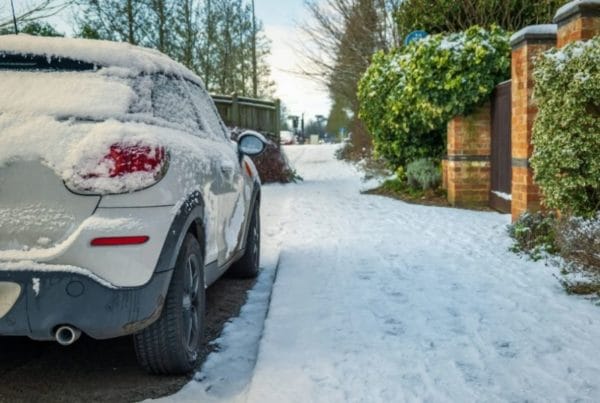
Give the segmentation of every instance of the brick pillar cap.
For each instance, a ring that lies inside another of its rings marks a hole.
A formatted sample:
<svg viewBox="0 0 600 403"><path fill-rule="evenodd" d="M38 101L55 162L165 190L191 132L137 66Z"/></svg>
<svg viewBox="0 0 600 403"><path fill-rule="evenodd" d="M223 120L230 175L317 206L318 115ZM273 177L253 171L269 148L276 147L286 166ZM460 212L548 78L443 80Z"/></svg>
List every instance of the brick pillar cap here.
<svg viewBox="0 0 600 403"><path fill-rule="evenodd" d="M518 47L525 42L542 42L555 43L557 36L557 25L553 24L545 24L541 25L533 25L524 28L512 35L510 39L510 43L513 49Z"/></svg>
<svg viewBox="0 0 600 403"><path fill-rule="evenodd" d="M567 21L573 17L577 15L589 16L593 16L600 17L600 0L575 0L566 4L559 9L555 15L554 19L554 23L561 25L563 23Z"/></svg>

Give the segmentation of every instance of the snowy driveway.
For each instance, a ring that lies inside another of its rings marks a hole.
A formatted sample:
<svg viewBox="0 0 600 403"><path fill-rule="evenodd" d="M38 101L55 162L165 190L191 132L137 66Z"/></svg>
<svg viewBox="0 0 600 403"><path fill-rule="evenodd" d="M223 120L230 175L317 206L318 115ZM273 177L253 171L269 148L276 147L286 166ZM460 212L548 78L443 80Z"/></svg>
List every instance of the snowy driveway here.
<svg viewBox="0 0 600 403"><path fill-rule="evenodd" d="M305 181L296 185L264 187L263 214L266 256L279 252L279 267L264 328L247 311L232 324L238 333L262 331L255 368L252 373L253 356L246 356L234 347L236 338L224 333L222 351L209 359L198 379L176 396L182 400L195 400L201 394L216 400L254 402L325 402L482 401L541 402L600 401L600 308L587 301L565 295L547 266L522 259L508 252L510 244L505 228L510 218L501 214L411 205L382 197L361 195L360 175L351 167L334 159L332 146L302 146L285 150ZM227 379L241 359L249 369L246 383L233 386Z"/></svg>

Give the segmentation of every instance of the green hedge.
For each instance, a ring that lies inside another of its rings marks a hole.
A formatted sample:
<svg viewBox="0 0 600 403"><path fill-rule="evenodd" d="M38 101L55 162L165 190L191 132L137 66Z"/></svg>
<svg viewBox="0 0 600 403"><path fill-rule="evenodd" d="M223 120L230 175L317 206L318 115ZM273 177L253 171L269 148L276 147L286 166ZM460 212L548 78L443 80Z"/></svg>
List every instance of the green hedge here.
<svg viewBox="0 0 600 403"><path fill-rule="evenodd" d="M503 29L493 28L488 31L478 27L473 27L464 32L447 35L434 35L387 54L380 52L374 56L372 63L359 84L360 115L373 135L376 152L386 159L392 167L404 166L415 159L427 157L437 158L443 155L447 122L455 116L468 113L475 107L487 100L496 85L510 76L510 54L509 37Z"/></svg>
<svg viewBox="0 0 600 403"><path fill-rule="evenodd" d="M600 208L600 36L590 41L573 43L560 50L554 49L547 52L537 61L534 74L535 82L535 100L539 109L533 131L534 152L531 161L535 174L535 180L541 187L547 207L558 209L566 213L581 216L593 216Z"/></svg>

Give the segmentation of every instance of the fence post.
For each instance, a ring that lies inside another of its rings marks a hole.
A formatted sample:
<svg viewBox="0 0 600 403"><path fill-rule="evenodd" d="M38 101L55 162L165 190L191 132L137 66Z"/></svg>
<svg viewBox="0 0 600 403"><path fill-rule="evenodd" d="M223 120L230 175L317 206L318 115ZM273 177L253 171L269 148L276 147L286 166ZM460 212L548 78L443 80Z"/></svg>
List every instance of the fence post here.
<svg viewBox="0 0 600 403"><path fill-rule="evenodd" d="M534 79L533 81L534 60L543 52L556 45L556 25L537 25L524 28L516 33L511 37L512 57L511 73L512 77L512 116L511 120L512 168L512 181L511 192L512 196L511 211L513 221L526 211L535 211L540 209L541 192L533 180L533 172L528 162L534 150L531 141L533 124L538 111L533 99Z"/></svg>
<svg viewBox="0 0 600 403"><path fill-rule="evenodd" d="M274 127L274 132L278 147L280 146L280 142L281 120L281 103L280 99L276 99L274 103L275 109L274 120L275 118Z"/></svg>
<svg viewBox="0 0 600 403"><path fill-rule="evenodd" d="M232 96L232 105L231 109L232 117L232 121L235 125L236 127L240 128L241 126L240 112L239 105L238 97L237 93L233 93Z"/></svg>

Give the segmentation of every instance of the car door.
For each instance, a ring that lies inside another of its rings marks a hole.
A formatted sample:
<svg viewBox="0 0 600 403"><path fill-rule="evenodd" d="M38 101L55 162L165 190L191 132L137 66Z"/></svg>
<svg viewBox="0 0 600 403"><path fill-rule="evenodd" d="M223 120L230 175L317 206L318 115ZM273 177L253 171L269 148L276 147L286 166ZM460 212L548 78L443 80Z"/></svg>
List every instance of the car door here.
<svg viewBox="0 0 600 403"><path fill-rule="evenodd" d="M216 187L214 191L219 195L218 217L219 231L217 235L218 255L219 266L223 267L230 262L238 248L241 230L245 222L247 199L243 191L244 182L241 169L240 160L237 148L237 143L231 141L228 131L221 120L210 96L202 88L190 82L192 97L206 128L220 145L215 175L220 179L214 182Z"/></svg>
<svg viewBox="0 0 600 403"><path fill-rule="evenodd" d="M194 140L210 149L217 147L220 142L206 130L204 122L200 119L187 84L184 80L171 76L159 74L150 77L143 77L138 85L142 89L151 87L152 106L153 116L161 120L176 125L192 135ZM219 213L219 206L222 202L220 192L222 179L213 173L220 172L216 167L219 161L217 153L207 153L201 156L195 156L200 160L208 159L210 169L194 172L195 178L191 180L200 186L205 206L204 222L205 226L205 264L209 265L218 261L219 253L218 236L220 232ZM147 84L149 80L153 81L151 85Z"/></svg>

